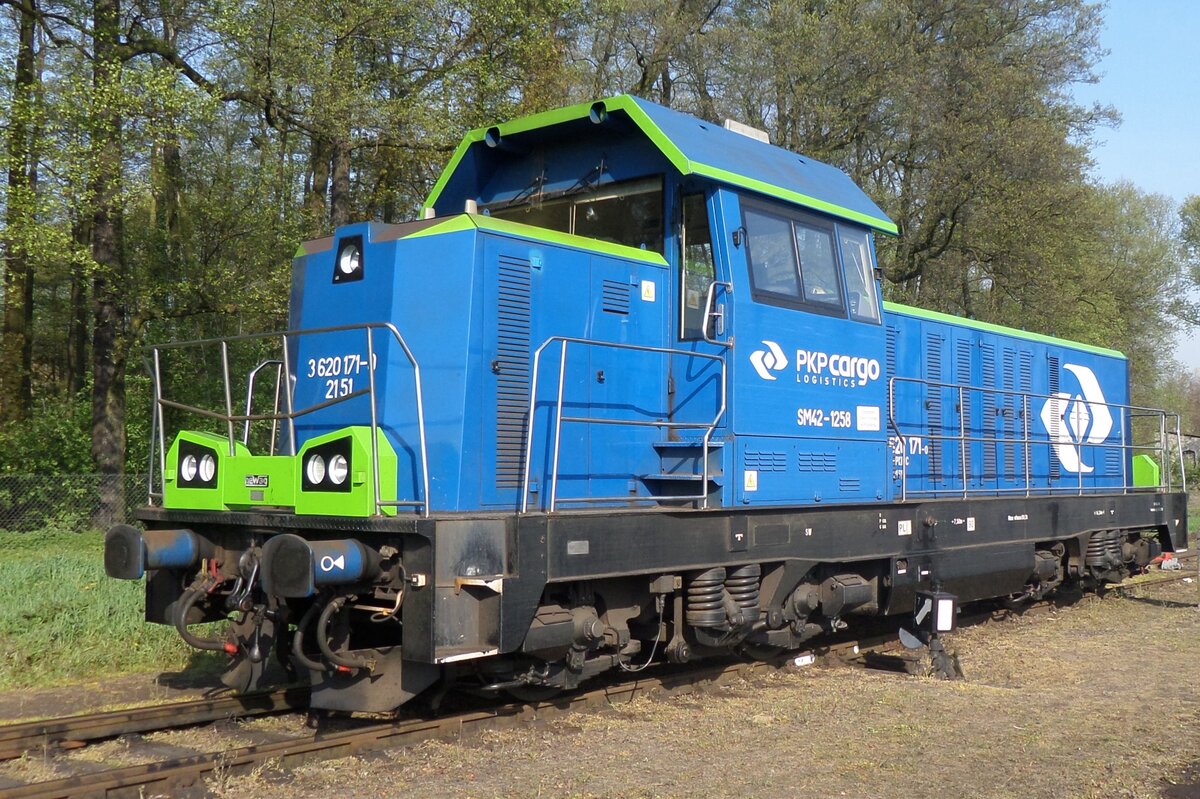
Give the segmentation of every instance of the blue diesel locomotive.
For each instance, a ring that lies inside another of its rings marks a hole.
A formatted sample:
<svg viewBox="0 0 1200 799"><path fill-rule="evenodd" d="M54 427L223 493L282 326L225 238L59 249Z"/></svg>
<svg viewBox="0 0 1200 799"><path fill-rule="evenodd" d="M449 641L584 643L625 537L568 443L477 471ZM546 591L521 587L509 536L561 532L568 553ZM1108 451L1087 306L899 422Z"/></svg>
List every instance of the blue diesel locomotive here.
<svg viewBox="0 0 1200 799"><path fill-rule="evenodd" d="M310 678L314 708L385 711L434 688L455 685L528 696L569 688L600 672L735 651L761 657L844 627L857 617L909 613L923 590L954 594L960 601L1037 599L1065 584L1097 585L1186 546L1186 494L1167 475L1170 414L1130 406L1126 359L1117 352L882 302L873 237L897 232L894 223L840 170L771 145L753 131L729 129L626 95L536 115L468 133L428 197L421 219L403 224L360 223L303 245L294 261L289 332L152 347L155 401L151 504L107 535L104 565L113 578L146 579L147 619L175 626L192 645L229 654L231 685L256 686L273 657ZM224 394L223 407L204 407L168 388L177 363L207 359ZM204 637L192 624L229 617L228 636Z"/></svg>

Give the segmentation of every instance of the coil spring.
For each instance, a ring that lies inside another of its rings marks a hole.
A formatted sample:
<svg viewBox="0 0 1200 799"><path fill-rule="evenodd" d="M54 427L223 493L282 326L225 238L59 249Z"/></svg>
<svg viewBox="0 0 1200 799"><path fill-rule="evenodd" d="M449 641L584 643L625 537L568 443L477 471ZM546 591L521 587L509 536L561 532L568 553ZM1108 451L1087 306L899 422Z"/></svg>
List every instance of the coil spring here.
<svg viewBox="0 0 1200 799"><path fill-rule="evenodd" d="M697 627L720 627L726 624L726 615L723 604L723 595L727 570L723 567L715 567L694 575L688 585L686 619L688 624Z"/></svg>
<svg viewBox="0 0 1200 799"><path fill-rule="evenodd" d="M752 623L758 620L759 614L759 582L761 575L761 568L759 564L748 564L729 571L723 586L728 590L734 601L742 610L746 622Z"/></svg>
<svg viewBox="0 0 1200 799"><path fill-rule="evenodd" d="M1104 568L1118 565L1123 562L1121 547L1121 536L1118 530L1094 532L1088 543L1085 561L1089 567Z"/></svg>

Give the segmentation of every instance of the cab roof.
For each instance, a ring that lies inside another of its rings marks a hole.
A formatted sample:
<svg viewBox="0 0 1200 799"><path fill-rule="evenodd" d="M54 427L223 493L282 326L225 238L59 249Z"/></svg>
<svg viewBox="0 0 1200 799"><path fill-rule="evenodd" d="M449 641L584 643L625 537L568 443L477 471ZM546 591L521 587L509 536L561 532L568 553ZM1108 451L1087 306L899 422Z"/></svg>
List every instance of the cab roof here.
<svg viewBox="0 0 1200 799"><path fill-rule="evenodd" d="M603 125L630 126L641 134L684 176L699 176L862 224L889 234L897 234L897 226L841 169L631 95L621 95L590 103L583 103L469 131L457 148L423 205L433 209L444 194L473 198L473 190L496 150L545 144L557 140L572 141Z"/></svg>

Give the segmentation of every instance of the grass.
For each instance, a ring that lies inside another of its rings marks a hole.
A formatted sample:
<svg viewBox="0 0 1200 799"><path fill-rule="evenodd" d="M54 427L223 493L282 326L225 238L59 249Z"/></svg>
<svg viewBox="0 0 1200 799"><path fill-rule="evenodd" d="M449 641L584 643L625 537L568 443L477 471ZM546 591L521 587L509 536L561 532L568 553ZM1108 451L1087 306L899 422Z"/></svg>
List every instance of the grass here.
<svg viewBox="0 0 1200 799"><path fill-rule="evenodd" d="M194 654L171 628L144 622L144 581L133 582L108 578L103 572L103 537L101 533L46 530L24 533L0 531L0 690L49 686L135 672L181 670L194 661Z"/></svg>

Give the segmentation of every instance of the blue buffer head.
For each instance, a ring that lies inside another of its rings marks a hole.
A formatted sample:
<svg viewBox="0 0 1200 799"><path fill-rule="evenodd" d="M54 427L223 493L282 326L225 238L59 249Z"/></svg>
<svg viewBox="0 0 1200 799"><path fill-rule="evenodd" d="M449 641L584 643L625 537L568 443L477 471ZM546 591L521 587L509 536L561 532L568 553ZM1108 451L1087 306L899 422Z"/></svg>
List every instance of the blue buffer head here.
<svg viewBox="0 0 1200 799"><path fill-rule="evenodd" d="M323 541L308 541L294 534L281 534L270 539L263 547L262 562L263 589L270 595L293 598L305 598L313 595L319 587L329 585L349 585L372 579L380 574L381 557L379 553L354 539Z"/></svg>
<svg viewBox="0 0 1200 799"><path fill-rule="evenodd" d="M106 574L113 578L136 580L141 578L147 570L166 569L184 570L194 566L206 553L206 543L191 531L186 529L141 531L129 525L119 523L106 533L104 558Z"/></svg>

